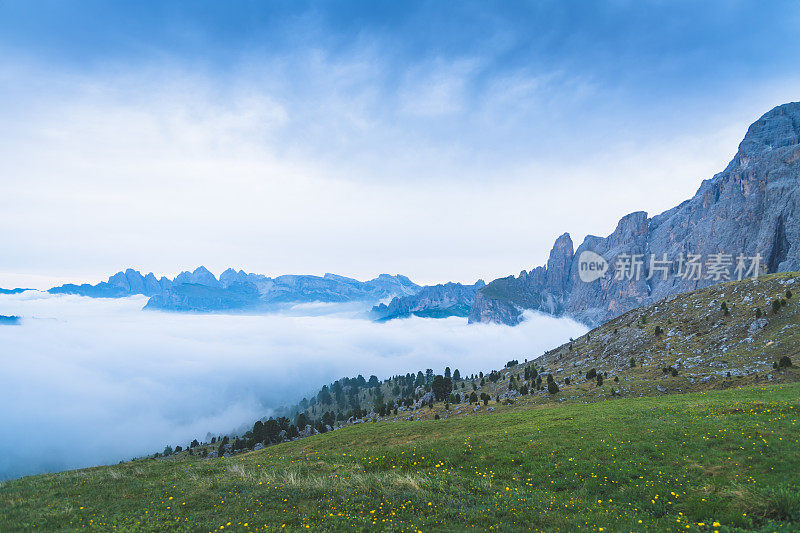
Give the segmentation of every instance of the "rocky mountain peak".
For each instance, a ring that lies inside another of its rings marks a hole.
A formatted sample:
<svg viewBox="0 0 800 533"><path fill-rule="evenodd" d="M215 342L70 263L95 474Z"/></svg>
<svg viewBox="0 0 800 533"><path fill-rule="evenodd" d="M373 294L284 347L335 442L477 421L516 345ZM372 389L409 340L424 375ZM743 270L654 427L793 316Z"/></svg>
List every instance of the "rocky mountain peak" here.
<svg viewBox="0 0 800 533"><path fill-rule="evenodd" d="M739 147L739 153L749 155L766 150L770 150L800 144L800 102L792 102L778 106L766 113L750 126L744 138Z"/></svg>
<svg viewBox="0 0 800 533"><path fill-rule="evenodd" d="M538 267L519 276L495 280L477 293L469 321L494 321L517 324L524 309L534 309L553 314L566 314L590 324L598 324L636 307L675 294L715 284L728 279L710 277L706 270L696 277L678 276L675 262L689 254L700 257L704 265L715 255L725 256L732 264L737 257L761 258L761 273L800 270L800 219L796 216L800 209L800 101L773 108L750 126L735 157L724 171L703 182L694 197L651 219L641 210L622 217L613 233L605 238L588 236L574 254L579 256L587 250L599 255L608 267L608 273L587 283L580 279L577 261L573 261L572 244L566 233L556 241L546 267ZM633 264L633 257L639 261L635 275L616 276L612 270L622 258ZM650 259L674 262L666 274L650 272ZM736 274L732 266L727 276Z"/></svg>

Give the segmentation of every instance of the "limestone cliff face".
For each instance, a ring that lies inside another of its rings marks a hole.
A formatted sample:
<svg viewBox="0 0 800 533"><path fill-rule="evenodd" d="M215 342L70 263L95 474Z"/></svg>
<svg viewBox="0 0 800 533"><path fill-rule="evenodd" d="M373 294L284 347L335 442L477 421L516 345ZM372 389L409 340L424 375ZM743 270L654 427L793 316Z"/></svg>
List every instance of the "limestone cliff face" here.
<svg viewBox="0 0 800 533"><path fill-rule="evenodd" d="M699 279L678 276L678 263L671 264L668 275L650 265L650 255L672 261L695 253L706 259L714 253L730 254L735 259L740 254L750 257L761 254L763 272L800 270L800 102L777 106L751 125L735 156L724 171L703 182L695 196L670 210L651 218L644 212L634 212L622 218L614 232L606 238L590 236L572 253L572 242L567 233L557 239L546 266L536 268L519 276L495 280L477 294L469 316L470 322L498 322L515 325L526 308L556 315L566 314L592 325L604 322L640 305L652 303L672 294L689 291L722 281L705 275ZM579 274L579 259L586 250L599 254L611 267L604 277L588 283L581 280ZM644 258L640 279L616 279L613 270L621 256L640 255Z"/></svg>

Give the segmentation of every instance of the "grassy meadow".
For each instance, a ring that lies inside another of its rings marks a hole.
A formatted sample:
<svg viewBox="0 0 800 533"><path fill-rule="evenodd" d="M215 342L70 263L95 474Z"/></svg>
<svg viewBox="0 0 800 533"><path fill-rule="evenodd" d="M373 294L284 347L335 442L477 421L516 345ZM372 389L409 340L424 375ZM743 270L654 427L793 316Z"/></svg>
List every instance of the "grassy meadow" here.
<svg viewBox="0 0 800 533"><path fill-rule="evenodd" d="M207 460L193 457L146 459L109 466L23 478L0 484L0 531L52 531L88 529L106 531L241 531L286 530L357 531L378 529L392 531L719 531L799 531L800 523L800 384L779 384L725 390L599 402L520 407L495 413L438 420L366 423L228 458Z"/></svg>

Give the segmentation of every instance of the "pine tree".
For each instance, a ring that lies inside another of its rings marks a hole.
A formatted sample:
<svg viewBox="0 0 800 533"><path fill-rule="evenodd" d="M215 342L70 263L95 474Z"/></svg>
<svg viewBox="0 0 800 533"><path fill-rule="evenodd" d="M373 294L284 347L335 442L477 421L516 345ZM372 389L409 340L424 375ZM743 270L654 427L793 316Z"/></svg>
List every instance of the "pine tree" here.
<svg viewBox="0 0 800 533"><path fill-rule="evenodd" d="M553 376L552 378L552 374L548 374L547 379L547 385L548 391L551 395L559 392L559 388L555 382Z"/></svg>
<svg viewBox="0 0 800 533"><path fill-rule="evenodd" d="M437 401L443 400L449 395L452 390L452 382L450 378L445 377L438 375L434 377L432 385L432 390Z"/></svg>

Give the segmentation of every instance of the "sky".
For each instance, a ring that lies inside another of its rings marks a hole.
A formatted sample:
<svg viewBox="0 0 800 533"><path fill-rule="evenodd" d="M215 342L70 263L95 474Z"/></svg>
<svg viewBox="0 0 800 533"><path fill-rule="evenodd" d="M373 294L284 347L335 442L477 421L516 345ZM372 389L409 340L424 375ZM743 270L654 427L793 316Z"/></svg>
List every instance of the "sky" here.
<svg viewBox="0 0 800 533"><path fill-rule="evenodd" d="M447 365L465 375L502 368L509 359L533 359L553 347L586 333L586 327L569 319L533 314L518 327L489 324L470 325L456 317L441 320L413 318L379 324L361 319L360 315L338 305L327 305L326 313L311 317L308 308L291 313L254 316L141 312L147 297L100 299L28 291L13 295L0 295L0 314L22 313L22 325L0 327L0 404L13 407L0 410L0 442L0 480L40 472L112 463L161 451L167 446L186 445L193 439L206 440L207 434L228 434L270 414L275 407L293 404L338 377L376 374L381 379L431 368L441 374Z"/></svg>
<svg viewBox="0 0 800 533"><path fill-rule="evenodd" d="M228 266L270 275L332 272L367 280L381 273L403 273L419 283L489 280L543 264L556 237L567 230L578 244L586 234L608 235L622 215L641 209L656 215L694 194L701 182L726 167L749 124L776 105L800 99L800 6L793 2L710 1L364 2L239 1L235 2L81 2L0 0L0 287L46 287L66 282L97 282L126 266L171 276L202 264L218 274Z"/></svg>

